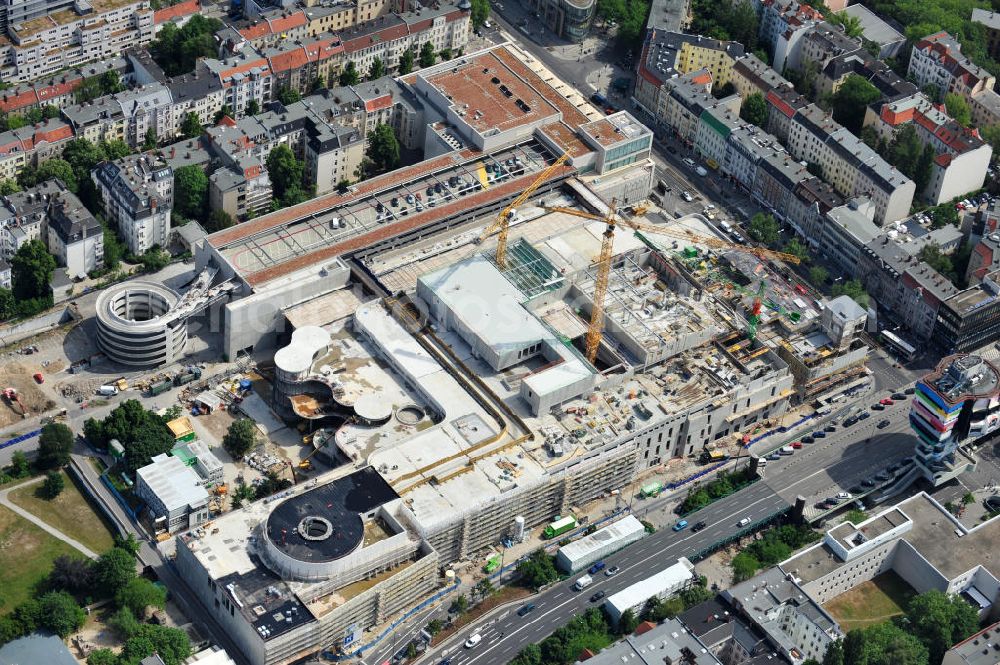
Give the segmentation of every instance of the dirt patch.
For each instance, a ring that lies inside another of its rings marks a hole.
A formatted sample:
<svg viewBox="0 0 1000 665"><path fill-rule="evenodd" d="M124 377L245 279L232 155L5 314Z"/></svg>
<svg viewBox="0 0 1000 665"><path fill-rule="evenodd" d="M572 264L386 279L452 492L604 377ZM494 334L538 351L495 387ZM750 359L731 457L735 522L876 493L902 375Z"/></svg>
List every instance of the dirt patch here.
<svg viewBox="0 0 1000 665"><path fill-rule="evenodd" d="M55 402L47 396L33 378L33 374L44 370L34 365L27 365L17 361L0 363L0 389L13 388L30 415L42 413L56 407ZM0 407L0 427L4 427L15 423L23 419L20 407L5 399Z"/></svg>

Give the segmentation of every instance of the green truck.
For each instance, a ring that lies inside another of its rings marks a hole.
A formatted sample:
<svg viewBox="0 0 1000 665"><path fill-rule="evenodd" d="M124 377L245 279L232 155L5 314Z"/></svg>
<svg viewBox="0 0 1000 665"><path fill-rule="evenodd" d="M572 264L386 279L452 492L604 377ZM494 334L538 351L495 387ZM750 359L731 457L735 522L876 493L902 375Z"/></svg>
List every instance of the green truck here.
<svg viewBox="0 0 1000 665"><path fill-rule="evenodd" d="M500 567L501 563L501 554L495 554L489 558L486 563L483 567L483 572L489 574L494 572Z"/></svg>
<svg viewBox="0 0 1000 665"><path fill-rule="evenodd" d="M645 498L655 498L662 491L663 487L662 483L658 482L652 482L642 487L640 491L641 496Z"/></svg>
<svg viewBox="0 0 1000 665"><path fill-rule="evenodd" d="M174 377L174 385L181 386L201 378L202 373L200 368L196 367L191 367Z"/></svg>
<svg viewBox="0 0 1000 665"><path fill-rule="evenodd" d="M543 537L547 539L554 538L567 532L575 528L578 524L574 516L567 516L556 520L546 526L543 532Z"/></svg>
<svg viewBox="0 0 1000 665"><path fill-rule="evenodd" d="M164 379L151 385L149 389L149 396L155 396L160 395L168 391L173 385L172 381L169 379Z"/></svg>

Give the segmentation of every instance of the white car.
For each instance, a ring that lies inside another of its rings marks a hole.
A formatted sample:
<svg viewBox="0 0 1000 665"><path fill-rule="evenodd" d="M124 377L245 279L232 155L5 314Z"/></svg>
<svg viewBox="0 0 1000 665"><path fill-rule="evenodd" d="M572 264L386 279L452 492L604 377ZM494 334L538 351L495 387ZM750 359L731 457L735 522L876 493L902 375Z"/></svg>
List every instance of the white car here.
<svg viewBox="0 0 1000 665"><path fill-rule="evenodd" d="M739 526L742 527L749 525L751 523L751 519L749 517L745 517L739 521Z"/></svg>
<svg viewBox="0 0 1000 665"><path fill-rule="evenodd" d="M704 209L706 212L715 208L715 205L710 203L707 205L706 205Z"/></svg>
<svg viewBox="0 0 1000 665"><path fill-rule="evenodd" d="M465 643L465 648L469 649L473 648L479 644L482 640L481 634L477 633L469 638Z"/></svg>
<svg viewBox="0 0 1000 665"><path fill-rule="evenodd" d="M852 494L848 492L842 492L844 491L840 492L836 495L838 499L844 500L848 500L853 498Z"/></svg>
<svg viewBox="0 0 1000 665"><path fill-rule="evenodd" d="M682 192L682 198L687 202L689 202L694 201L692 195L686 190Z"/></svg>

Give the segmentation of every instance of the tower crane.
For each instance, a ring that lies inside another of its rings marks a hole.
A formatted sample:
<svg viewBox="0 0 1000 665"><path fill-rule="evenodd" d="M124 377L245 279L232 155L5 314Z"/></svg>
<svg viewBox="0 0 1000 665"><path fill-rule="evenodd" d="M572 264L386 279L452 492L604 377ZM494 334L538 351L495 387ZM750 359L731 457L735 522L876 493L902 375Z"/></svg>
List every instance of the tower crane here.
<svg viewBox="0 0 1000 665"><path fill-rule="evenodd" d="M494 233L498 233L498 241L495 258L497 266L501 269L506 268L506 261L507 239L510 219L517 208L530 198L535 191L569 158L569 153L565 152L542 171L538 176L519 196L502 210L492 224L482 231L479 237L479 243Z"/></svg>
<svg viewBox="0 0 1000 665"><path fill-rule="evenodd" d="M613 198L607 215L603 216L571 208L559 207L544 207L546 211L563 213L582 218L605 222L607 228L602 236L601 252L597 262L597 272L594 291L594 302L591 318L586 337L586 356L591 365L595 362L603 331L603 317L604 303L608 286L613 248L614 228L620 223L637 231L643 231L687 240L718 249L726 249L750 253L762 259L775 258L798 264L800 260L796 255L733 243L719 239L699 235L687 229L671 229L638 222L618 215L616 209L616 202Z"/></svg>

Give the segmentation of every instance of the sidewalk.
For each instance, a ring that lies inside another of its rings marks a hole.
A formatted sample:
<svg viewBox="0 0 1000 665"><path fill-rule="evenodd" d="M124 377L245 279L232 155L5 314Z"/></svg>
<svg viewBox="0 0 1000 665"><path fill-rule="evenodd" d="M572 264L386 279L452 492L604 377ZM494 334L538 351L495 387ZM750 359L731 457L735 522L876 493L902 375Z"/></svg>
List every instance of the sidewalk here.
<svg viewBox="0 0 1000 665"><path fill-rule="evenodd" d="M37 526L51 535L75 548L89 558L96 560L99 555L69 536L49 525L33 514L21 508L9 500L8 495L10 491L30 485L40 484L46 478L42 476L0 491L0 504Z"/></svg>

